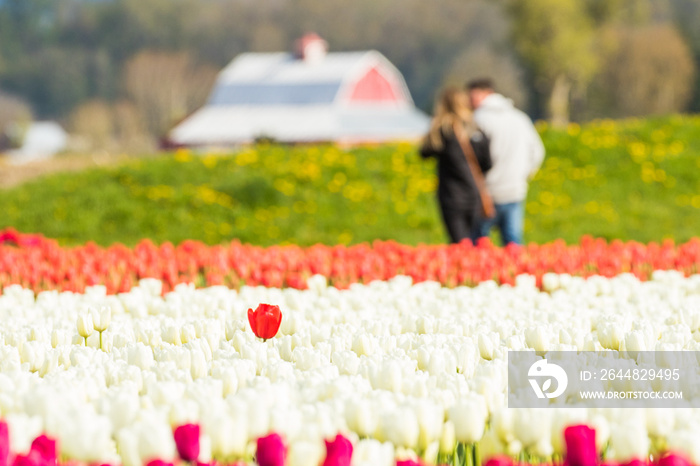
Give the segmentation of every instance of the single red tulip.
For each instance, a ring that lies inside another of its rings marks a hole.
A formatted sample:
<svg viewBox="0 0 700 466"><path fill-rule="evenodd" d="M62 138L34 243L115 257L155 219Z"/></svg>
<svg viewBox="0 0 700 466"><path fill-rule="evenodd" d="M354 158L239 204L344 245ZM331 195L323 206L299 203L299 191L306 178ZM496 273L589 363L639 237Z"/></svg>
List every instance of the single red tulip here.
<svg viewBox="0 0 700 466"><path fill-rule="evenodd" d="M333 441L326 440L325 443L327 451L326 457L323 463L323 466L350 466L353 450L353 445L349 440L340 434L338 434Z"/></svg>
<svg viewBox="0 0 700 466"><path fill-rule="evenodd" d="M174 439L179 456L184 461L195 461L198 459L200 452L200 426L196 424L185 424L177 427L174 432Z"/></svg>
<svg viewBox="0 0 700 466"><path fill-rule="evenodd" d="M660 458L658 462L658 466L691 466L692 464L687 458L680 454L676 453L668 453Z"/></svg>
<svg viewBox="0 0 700 466"><path fill-rule="evenodd" d="M267 304L259 304L255 311L251 309L248 310L248 318L252 331L256 336L265 340L272 338L276 335L281 324L282 316L279 306Z"/></svg>
<svg viewBox="0 0 700 466"><path fill-rule="evenodd" d="M598 462L598 457L595 442L595 430L585 425L574 425L566 428L564 432L566 447L566 461L569 466L595 466Z"/></svg>
<svg viewBox="0 0 700 466"><path fill-rule="evenodd" d="M284 466L287 452L287 449L280 435L273 433L265 437L257 438L256 461L259 466Z"/></svg>

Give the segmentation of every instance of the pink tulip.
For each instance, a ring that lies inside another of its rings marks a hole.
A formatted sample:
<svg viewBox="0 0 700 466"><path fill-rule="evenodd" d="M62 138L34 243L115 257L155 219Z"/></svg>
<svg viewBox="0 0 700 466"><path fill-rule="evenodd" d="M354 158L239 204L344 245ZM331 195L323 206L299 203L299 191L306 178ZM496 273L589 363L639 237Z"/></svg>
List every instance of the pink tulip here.
<svg viewBox="0 0 700 466"><path fill-rule="evenodd" d="M513 461L511 457L503 455L499 455L492 457L485 462L483 466L513 466Z"/></svg>
<svg viewBox="0 0 700 466"><path fill-rule="evenodd" d="M585 425L574 425L566 428L564 434L566 446L566 461L569 466L594 466L598 464L598 457L595 442L595 430Z"/></svg>
<svg viewBox="0 0 700 466"><path fill-rule="evenodd" d="M327 451L326 457L323 463L323 466L350 466L353 450L353 445L349 440L340 434L338 434L333 441L326 440L325 443Z"/></svg>
<svg viewBox="0 0 700 466"><path fill-rule="evenodd" d="M278 434L272 433L265 437L258 438L257 440L256 459L259 466L284 466L287 452L287 450L283 440Z"/></svg>
<svg viewBox="0 0 700 466"><path fill-rule="evenodd" d="M649 466L650 464L648 460L646 459L636 458L622 464L621 466Z"/></svg>
<svg viewBox="0 0 700 466"><path fill-rule="evenodd" d="M38 453L30 451L27 455L19 454L15 456L13 462L13 466L42 466L41 456Z"/></svg>
<svg viewBox="0 0 700 466"><path fill-rule="evenodd" d="M0 421L0 466L7 466L9 458L10 452L10 448L9 431L8 424L4 421Z"/></svg>
<svg viewBox="0 0 700 466"><path fill-rule="evenodd" d="M200 452L200 426L196 424L184 424L176 428L174 432L174 439L180 458L184 461L195 461L198 459Z"/></svg>
<svg viewBox="0 0 700 466"><path fill-rule="evenodd" d="M418 461L417 461L410 459L406 459L408 460L401 460L396 462L396 466L424 466Z"/></svg>
<svg viewBox="0 0 700 466"><path fill-rule="evenodd" d="M158 459L154 460L152 460L147 463L146 462L146 466L174 466L173 463L168 462Z"/></svg>
<svg viewBox="0 0 700 466"><path fill-rule="evenodd" d="M32 441L30 452L35 453L40 457L42 466L51 466L56 465L58 456L57 451L56 441L45 435L41 435L37 437Z"/></svg>
<svg viewBox="0 0 700 466"><path fill-rule="evenodd" d="M658 466L692 466L692 464L687 458L680 454L676 453L668 453L660 458L658 462Z"/></svg>

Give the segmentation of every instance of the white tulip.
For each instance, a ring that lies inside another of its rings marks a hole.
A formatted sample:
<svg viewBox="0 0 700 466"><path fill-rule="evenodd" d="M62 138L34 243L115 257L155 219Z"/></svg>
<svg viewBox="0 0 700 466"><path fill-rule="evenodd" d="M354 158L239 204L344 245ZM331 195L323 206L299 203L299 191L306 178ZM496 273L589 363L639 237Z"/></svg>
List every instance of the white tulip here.
<svg viewBox="0 0 700 466"><path fill-rule="evenodd" d="M98 309L100 310L93 309L90 314L92 318L94 329L98 332L104 332L109 326L111 322L111 317L112 311L109 306L103 306Z"/></svg>
<svg viewBox="0 0 700 466"><path fill-rule="evenodd" d="M395 451L394 447L391 443L387 442L382 443L375 439L363 439L356 443L353 449L352 466L395 466Z"/></svg>
<svg viewBox="0 0 700 466"><path fill-rule="evenodd" d="M420 449L425 449L434 442L440 439L443 428L443 421L445 416L444 409L436 403L429 400L419 400L414 407L419 427L419 436L418 445Z"/></svg>
<svg viewBox="0 0 700 466"><path fill-rule="evenodd" d="M617 425L611 428L610 444L611 446L612 458L622 462L637 458L644 458L648 454L650 445L649 439L647 435L646 426L642 423L626 423L621 425Z"/></svg>
<svg viewBox="0 0 700 466"><path fill-rule="evenodd" d="M212 451L213 455L231 456L231 455L240 457L245 454L248 441L247 421L242 416L226 417L222 416L215 419L212 425L208 430L212 438Z"/></svg>
<svg viewBox="0 0 700 466"><path fill-rule="evenodd" d="M478 344L480 355L483 359L488 360L492 360L494 355L494 348L492 340L486 335L481 332L478 336Z"/></svg>
<svg viewBox="0 0 700 466"><path fill-rule="evenodd" d="M317 466L321 463L325 456L325 445L320 442L304 441L298 441L291 444L288 452L287 463L290 466Z"/></svg>
<svg viewBox="0 0 700 466"><path fill-rule="evenodd" d="M455 425L455 434L457 441L464 443L473 443L479 441L483 436L488 413L485 400L482 396L475 395L464 399L459 400L453 407L449 409L449 420Z"/></svg>
<svg viewBox="0 0 700 466"><path fill-rule="evenodd" d="M208 372L208 366L204 354L201 350L197 349L192 349L190 352L191 361L190 372L193 379L198 379L206 376Z"/></svg>
<svg viewBox="0 0 700 466"><path fill-rule="evenodd" d="M415 449L419 438L420 428L414 412L409 406L400 406L385 414L380 419L381 428L385 438L391 441L395 446Z"/></svg>
<svg viewBox="0 0 700 466"><path fill-rule="evenodd" d="M140 457L138 446L138 434L129 428L125 428L117 431L116 440L117 446L123 466L142 466L143 464Z"/></svg>
<svg viewBox="0 0 700 466"><path fill-rule="evenodd" d="M440 453L451 454L454 450L456 444L456 440L455 427L453 422L449 420L444 422L440 438L440 442L439 445L440 449Z"/></svg>
<svg viewBox="0 0 700 466"><path fill-rule="evenodd" d="M551 420L552 410L545 408L538 409L532 408L525 408L518 410L518 414L514 420L514 434L518 441L526 448L536 445L545 438L547 442L551 442Z"/></svg>
<svg viewBox="0 0 700 466"><path fill-rule="evenodd" d="M148 370L154 365L154 357L152 348L141 343L139 343L134 346L128 348L127 352L128 356L128 364L136 366L143 370Z"/></svg>
<svg viewBox="0 0 700 466"><path fill-rule="evenodd" d="M77 330L79 334L82 338L87 339L93 333L94 329L92 318L90 314L82 314L78 316L77 323Z"/></svg>

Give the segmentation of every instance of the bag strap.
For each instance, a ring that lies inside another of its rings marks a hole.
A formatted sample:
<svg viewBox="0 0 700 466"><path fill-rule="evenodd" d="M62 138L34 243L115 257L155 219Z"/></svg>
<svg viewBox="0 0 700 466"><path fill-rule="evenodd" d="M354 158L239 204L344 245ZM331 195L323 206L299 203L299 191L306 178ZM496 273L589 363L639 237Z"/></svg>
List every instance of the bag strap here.
<svg viewBox="0 0 700 466"><path fill-rule="evenodd" d="M496 213L493 201L486 187L485 180L474 151L469 141L464 132L464 128L456 121L453 129L456 137L467 160L471 172L476 184L477 189L479 193L484 214L488 218L495 217Z"/></svg>

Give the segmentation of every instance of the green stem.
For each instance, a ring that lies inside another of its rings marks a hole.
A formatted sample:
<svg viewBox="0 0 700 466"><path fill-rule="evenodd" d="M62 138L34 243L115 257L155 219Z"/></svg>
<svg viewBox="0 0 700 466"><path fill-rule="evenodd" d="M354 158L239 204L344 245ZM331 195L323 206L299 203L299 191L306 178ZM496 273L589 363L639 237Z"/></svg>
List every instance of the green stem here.
<svg viewBox="0 0 700 466"><path fill-rule="evenodd" d="M98 332L99 334L99 348L102 349L102 332Z"/></svg>

